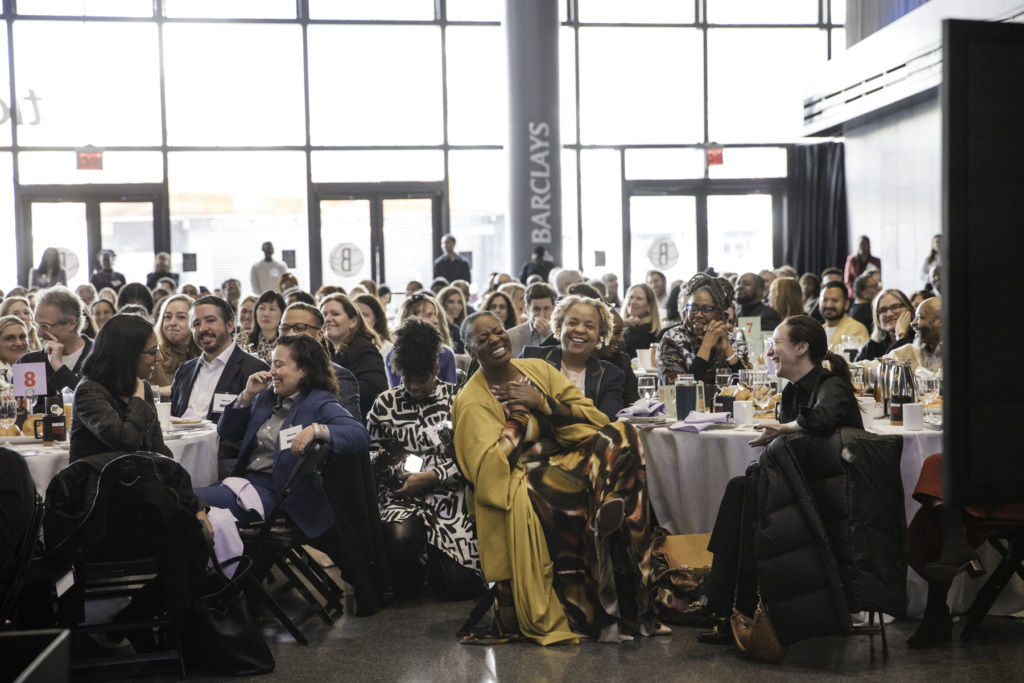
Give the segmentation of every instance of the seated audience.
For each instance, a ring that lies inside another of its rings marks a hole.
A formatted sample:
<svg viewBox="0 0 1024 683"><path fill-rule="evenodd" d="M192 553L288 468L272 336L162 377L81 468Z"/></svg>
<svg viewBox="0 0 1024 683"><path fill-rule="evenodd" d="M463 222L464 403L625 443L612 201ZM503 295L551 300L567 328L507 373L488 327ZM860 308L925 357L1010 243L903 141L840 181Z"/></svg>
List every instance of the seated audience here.
<svg viewBox="0 0 1024 683"><path fill-rule="evenodd" d="M92 284L87 283L78 286L75 291L87 308L97 299L97 290Z"/></svg>
<svg viewBox="0 0 1024 683"><path fill-rule="evenodd" d="M368 327L372 329L377 335L377 347L383 358L391 348L393 341L387 322L387 316L382 303L377 297L369 294L362 294L355 297L354 300Z"/></svg>
<svg viewBox="0 0 1024 683"><path fill-rule="evenodd" d="M738 308L736 312L737 317L759 317L761 321L761 332L770 332L775 329L782 319L778 311L762 302L766 294L767 281L760 275L752 273L743 273L736 282L735 297Z"/></svg>
<svg viewBox="0 0 1024 683"><path fill-rule="evenodd" d="M0 305L0 316L14 315L20 318L25 324L28 330L28 351L37 351L42 349L42 344L37 335L34 324L32 308L27 297L10 295Z"/></svg>
<svg viewBox="0 0 1024 683"><path fill-rule="evenodd" d="M0 371L10 370L12 365L28 351L28 329L26 324L20 317L13 315L0 316ZM11 379L9 374L6 379Z"/></svg>
<svg viewBox="0 0 1024 683"><path fill-rule="evenodd" d="M491 291L482 298L480 310L486 310L495 313L502 321L506 329L510 329L518 325L518 318L510 298L505 294L499 291Z"/></svg>
<svg viewBox="0 0 1024 683"><path fill-rule="evenodd" d="M804 299L804 304L803 309L805 314L817 319L818 301L821 285L821 280L819 276L810 272L802 274L799 280Z"/></svg>
<svg viewBox="0 0 1024 683"><path fill-rule="evenodd" d="M280 326L282 336L301 334L312 337L323 346L330 357L334 352L334 347L323 334L325 320L320 310L308 304L299 303L290 305L286 310ZM332 360L331 365L338 383L337 397L341 406L358 419L364 421L360 408L360 388L356 376L350 371Z"/></svg>
<svg viewBox="0 0 1024 683"><path fill-rule="evenodd" d="M456 363L448 330L447 319L442 306L433 296L424 292L418 292L404 299L400 309L398 322L396 327L400 327L406 320L415 317L429 322L437 328L442 338L442 345L439 355L439 377L442 381L453 384L457 383ZM390 369L390 351L385 358L385 364L388 375L390 386L395 387L401 384L401 378Z"/></svg>
<svg viewBox="0 0 1024 683"><path fill-rule="evenodd" d="M97 336L90 353L82 365L82 376L74 395L70 441L70 460L113 451L147 451L173 457L164 443L149 381L162 358L160 344L152 326L143 318L129 314L119 314L110 319Z"/></svg>
<svg viewBox="0 0 1024 683"><path fill-rule="evenodd" d="M512 345L511 352L514 357L518 357L525 346L540 346L551 334L550 320L554 309L557 294L550 286L543 282L537 282L529 286L526 291L526 308L528 315L528 321L507 330Z"/></svg>
<svg viewBox="0 0 1024 683"><path fill-rule="evenodd" d="M320 310L324 319L324 333L334 347L333 362L350 371L357 378L359 390L359 411L355 414L363 421L379 394L388 388L388 381L376 334L367 324L358 308L347 295L333 293L321 303Z"/></svg>
<svg viewBox="0 0 1024 683"><path fill-rule="evenodd" d="M599 300L575 295L569 295L560 300L552 316L552 329L559 342L558 346L526 346L519 357L526 358L539 358L545 360L567 377L611 421L615 421L617 412L623 408L623 390L624 376L619 367L592 356L595 350L608 344L612 331L612 320L607 306Z"/></svg>
<svg viewBox="0 0 1024 683"><path fill-rule="evenodd" d="M638 349L647 349L659 341L662 330L661 320L658 308L657 298L651 287L646 284L637 284L630 287L625 296L625 305L622 316L626 327L624 334L624 345L626 353L632 358L636 357Z"/></svg>
<svg viewBox="0 0 1024 683"><path fill-rule="evenodd" d="M367 420L372 448L381 449L376 464L378 499L385 542L395 590L401 598L418 595L426 579L434 594L444 599L464 599L478 595L483 587L473 519L467 514L465 482L454 459L440 445L434 431L438 425L449 420L456 386L438 380L438 355L441 343L440 333L430 323L412 318L398 329L391 361L394 371L403 378L403 385L383 392L376 400ZM409 470L405 468L407 454L423 457L422 467Z"/></svg>
<svg viewBox="0 0 1024 683"><path fill-rule="evenodd" d="M867 340L869 336L866 326L846 315L848 300L846 294L846 288L843 283L830 281L822 286L819 302L819 310L825 321L823 324L830 350L837 350L844 336L859 337L863 340Z"/></svg>
<svg viewBox="0 0 1024 683"><path fill-rule="evenodd" d="M805 432L828 434L842 427L863 428L861 413L854 392L847 362L839 355L829 351L822 326L810 317L801 315L788 318L775 329L766 346L766 352L775 364L778 377L788 380L780 405L780 421L755 425L762 434L750 442L751 447L766 445L782 434ZM684 612L688 619L716 623L713 632L700 634L697 640L711 644L726 644L734 642L727 620L735 603L741 613L753 616L757 600L757 586L750 549L746 547L741 566L741 522L745 492L745 476L731 479L725 490L708 548L715 555L711 571L705 582L702 600ZM827 360L830 366L827 370L822 363Z"/></svg>
<svg viewBox="0 0 1024 683"><path fill-rule="evenodd" d="M943 363L941 343L942 339L942 310L941 297L932 297L918 306L916 315L910 324L916 333L912 343L900 346L885 354L886 358L911 361L911 369L925 368L933 372L941 370Z"/></svg>
<svg viewBox="0 0 1024 683"><path fill-rule="evenodd" d="M66 287L60 285L38 292L34 318L39 336L44 344L41 350L28 352L19 359L17 363L46 363L47 392L51 395L58 394L66 387L74 389L80 380L83 362L89 355L93 342L80 334L84 323L83 307L80 299ZM36 412L42 412L42 398L36 401Z"/></svg>
<svg viewBox="0 0 1024 683"><path fill-rule="evenodd" d="M599 360L607 361L624 372L623 393L623 405L628 406L634 404L639 398L638 384L636 376L632 368L630 358L623 349L625 325L621 316L614 308L610 308L612 328L608 343L594 350L592 355Z"/></svg>
<svg viewBox="0 0 1024 683"><path fill-rule="evenodd" d="M578 641L580 635L616 643L630 638L629 634L652 635L658 630L650 588L650 539L643 456L635 430L624 422L611 423L567 378L543 360L511 358L508 334L495 314L482 311L467 318L462 329L467 349L481 366L455 398L453 408L456 453L461 470L474 489L471 512L476 519L481 561L486 580L496 582L495 627L505 634L521 634L543 644Z"/></svg>
<svg viewBox="0 0 1024 683"><path fill-rule="evenodd" d="M189 315L193 301L191 297L181 294L165 297L157 316L156 333L161 349L162 360L157 363L151 382L159 387L161 400L169 400L174 376L181 364L198 357L202 352L193 338L189 322Z"/></svg>
<svg viewBox="0 0 1024 683"><path fill-rule="evenodd" d="M255 355L265 362L269 363L279 335L278 328L286 305L284 297L278 292L271 290L267 290L258 297L255 308L255 326L248 332L238 334L236 341L241 348Z"/></svg>
<svg viewBox="0 0 1024 683"><path fill-rule="evenodd" d="M117 313L116 305L106 299L98 298L91 304L90 309L93 320L98 332L111 317Z"/></svg>
<svg viewBox="0 0 1024 683"><path fill-rule="evenodd" d="M219 297L208 295L197 300L192 306L189 317L193 338L203 354L181 364L174 376L171 392L172 416L190 419L208 419L217 423L226 405L233 401L246 385L247 379L254 373L268 370L268 365L263 361L247 353L235 343L233 335L234 325L233 311L228 303Z"/></svg>
<svg viewBox="0 0 1024 683"><path fill-rule="evenodd" d="M791 316L804 314L804 302L801 287L795 278L780 276L775 279L769 289L769 296L770 308L774 310L784 319Z"/></svg>
<svg viewBox="0 0 1024 683"><path fill-rule="evenodd" d="M453 350L457 355L466 352L459 336L459 327L468 314L466 310L466 304L462 289L449 285L439 291L437 298L444 308L448 320L449 334L452 340Z"/></svg>
<svg viewBox="0 0 1024 683"><path fill-rule="evenodd" d="M255 325L255 309L257 298L255 295L248 295L239 302L239 306L237 311L238 325L236 331L236 335L244 332L248 333L252 331Z"/></svg>
<svg viewBox="0 0 1024 683"><path fill-rule="evenodd" d="M928 290L919 290L910 295L910 301L912 308L916 311L917 307L925 300L933 297L935 294Z"/></svg>
<svg viewBox="0 0 1024 683"><path fill-rule="evenodd" d="M498 291L504 293L510 300L515 310L516 320L517 325L525 321L525 286L519 282L507 282L499 286Z"/></svg>
<svg viewBox="0 0 1024 683"><path fill-rule="evenodd" d="M875 298L872 305L873 326L870 338L860 350L855 359L856 362L874 360L897 348L913 341L914 333L911 324L913 317L913 310L905 294L897 289L888 289L880 292Z"/></svg>
<svg viewBox="0 0 1024 683"><path fill-rule="evenodd" d="M366 451L370 443L366 429L339 405L336 398L337 385L327 352L314 338L299 334L281 337L273 354L271 369L258 371L249 376L241 393L225 407L218 429L221 439L241 443L238 460L231 475L252 486L263 509L242 507L235 489L224 483L195 489L195 493L213 507L227 509L240 522L250 525L272 510L298 460L313 441L328 443L333 457L352 452ZM312 540L321 536L334 524L334 515L318 474L300 483L284 508L291 521ZM293 434L293 426L301 429Z"/></svg>
<svg viewBox="0 0 1024 683"><path fill-rule="evenodd" d="M848 315L862 324L868 329L872 329L872 315L871 304L875 297L881 290L880 276L878 271L872 269L861 274L854 282L855 298L848 311Z"/></svg>
<svg viewBox="0 0 1024 683"><path fill-rule="evenodd" d="M749 361L733 348L725 316L732 302L732 289L727 280L697 272L685 286L685 299L681 310L683 323L667 330L662 338L659 348L658 370L663 382L673 382L683 374L692 375L694 379L713 385L717 368L729 368L733 373L750 366Z"/></svg>

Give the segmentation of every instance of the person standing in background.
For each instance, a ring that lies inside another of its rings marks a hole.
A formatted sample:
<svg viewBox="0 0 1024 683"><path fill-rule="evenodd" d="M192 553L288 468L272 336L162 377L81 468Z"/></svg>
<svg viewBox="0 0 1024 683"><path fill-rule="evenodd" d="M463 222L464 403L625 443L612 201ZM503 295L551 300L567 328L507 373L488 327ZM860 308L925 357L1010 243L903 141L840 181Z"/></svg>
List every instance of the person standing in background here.
<svg viewBox="0 0 1024 683"><path fill-rule="evenodd" d="M855 296L855 280L872 265L879 271L879 278L881 274L881 264L880 259L871 255L870 240L866 235L860 238L857 252L848 256L845 266L843 280L847 288L848 296L852 300Z"/></svg>
<svg viewBox="0 0 1024 683"><path fill-rule="evenodd" d="M64 269L61 264L60 253L56 248L48 247L44 251L38 268L31 270L30 283L31 287L47 288L58 284L67 285L67 277Z"/></svg>
<svg viewBox="0 0 1024 683"><path fill-rule="evenodd" d="M111 288L117 293L125 283L127 278L121 273L113 270L113 266L116 260L116 255L114 251L106 249L100 252L98 256L101 268L93 273L90 282L99 291L105 288Z"/></svg>
<svg viewBox="0 0 1024 683"><path fill-rule="evenodd" d="M154 271L148 274L146 280L146 286L151 289L156 288L160 280L164 278L170 278L174 281L176 290L180 275L171 271L171 258L169 253L165 252L160 252L155 255L154 264Z"/></svg>
<svg viewBox="0 0 1024 683"><path fill-rule="evenodd" d="M265 257L253 265L250 274L253 293L257 296L268 290L277 290L279 283L280 276L287 271L287 265L273 259L275 249L272 243L268 241L263 243L262 248Z"/></svg>
<svg viewBox="0 0 1024 683"><path fill-rule="evenodd" d="M471 283L472 279L469 263L455 252L456 239L452 233L443 234L441 245L444 253L434 261L433 278L444 277L449 283L461 279Z"/></svg>

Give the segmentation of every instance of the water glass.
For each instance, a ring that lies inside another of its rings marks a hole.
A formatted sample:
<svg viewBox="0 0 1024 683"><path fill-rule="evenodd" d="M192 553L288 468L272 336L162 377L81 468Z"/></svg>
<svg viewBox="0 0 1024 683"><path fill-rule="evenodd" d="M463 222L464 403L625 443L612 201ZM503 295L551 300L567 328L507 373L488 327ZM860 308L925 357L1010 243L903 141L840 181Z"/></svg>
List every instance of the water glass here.
<svg viewBox="0 0 1024 683"><path fill-rule="evenodd" d="M645 375L638 376L638 390L641 397L648 400L657 395L658 383L656 375Z"/></svg>

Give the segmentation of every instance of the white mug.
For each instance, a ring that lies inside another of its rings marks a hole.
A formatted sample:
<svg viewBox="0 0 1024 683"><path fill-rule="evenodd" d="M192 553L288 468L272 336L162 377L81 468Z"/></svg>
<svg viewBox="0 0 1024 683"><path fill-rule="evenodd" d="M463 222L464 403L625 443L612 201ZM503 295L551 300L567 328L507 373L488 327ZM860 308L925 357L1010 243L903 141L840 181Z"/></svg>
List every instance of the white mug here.
<svg viewBox="0 0 1024 683"><path fill-rule="evenodd" d="M637 354L638 366L644 369L648 369L652 367L651 349L638 349Z"/></svg>
<svg viewBox="0 0 1024 683"><path fill-rule="evenodd" d="M856 398L864 421L866 424L874 419L874 414L876 402L873 396L864 397L863 395Z"/></svg>
<svg viewBox="0 0 1024 683"><path fill-rule="evenodd" d="M924 426L923 420L924 414L924 406L920 403L911 403L909 404L903 404L902 408L903 414L903 425L906 430L913 431L923 430Z"/></svg>
<svg viewBox="0 0 1024 683"><path fill-rule="evenodd" d="M169 431L171 426L170 420L171 418L171 403L167 402L163 402L155 405L162 431Z"/></svg>
<svg viewBox="0 0 1024 683"><path fill-rule="evenodd" d="M734 401L733 408L733 417L735 422L740 425L752 425L754 421L754 407L752 401Z"/></svg>

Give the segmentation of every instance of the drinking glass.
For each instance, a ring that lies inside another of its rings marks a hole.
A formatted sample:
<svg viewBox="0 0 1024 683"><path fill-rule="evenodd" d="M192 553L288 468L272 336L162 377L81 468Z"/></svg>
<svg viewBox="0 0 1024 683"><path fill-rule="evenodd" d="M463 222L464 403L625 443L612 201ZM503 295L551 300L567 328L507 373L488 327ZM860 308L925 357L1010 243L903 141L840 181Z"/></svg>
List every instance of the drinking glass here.
<svg viewBox="0 0 1024 683"><path fill-rule="evenodd" d="M863 366L854 364L855 365L850 365L850 370L852 383L856 394L862 394L864 387L864 380L865 374Z"/></svg>
<svg viewBox="0 0 1024 683"><path fill-rule="evenodd" d="M926 406L934 401L938 397L941 390L941 378L936 376L928 377L917 376L916 380L919 397L919 401Z"/></svg>
<svg viewBox="0 0 1024 683"><path fill-rule="evenodd" d="M717 388L719 392L726 387L730 385L733 375L729 368L717 368L715 379Z"/></svg>
<svg viewBox="0 0 1024 683"><path fill-rule="evenodd" d="M658 386L657 381L657 377L653 375L642 375L637 378L638 384L638 390L641 397L645 399L651 399L656 395Z"/></svg>
<svg viewBox="0 0 1024 683"><path fill-rule="evenodd" d="M766 372L759 370L751 380L750 388L752 393L752 399L759 410L764 411L771 403L773 393Z"/></svg>
<svg viewBox="0 0 1024 683"><path fill-rule="evenodd" d="M0 426L5 430L15 423L17 416L17 401L12 397L6 396L0 402Z"/></svg>

